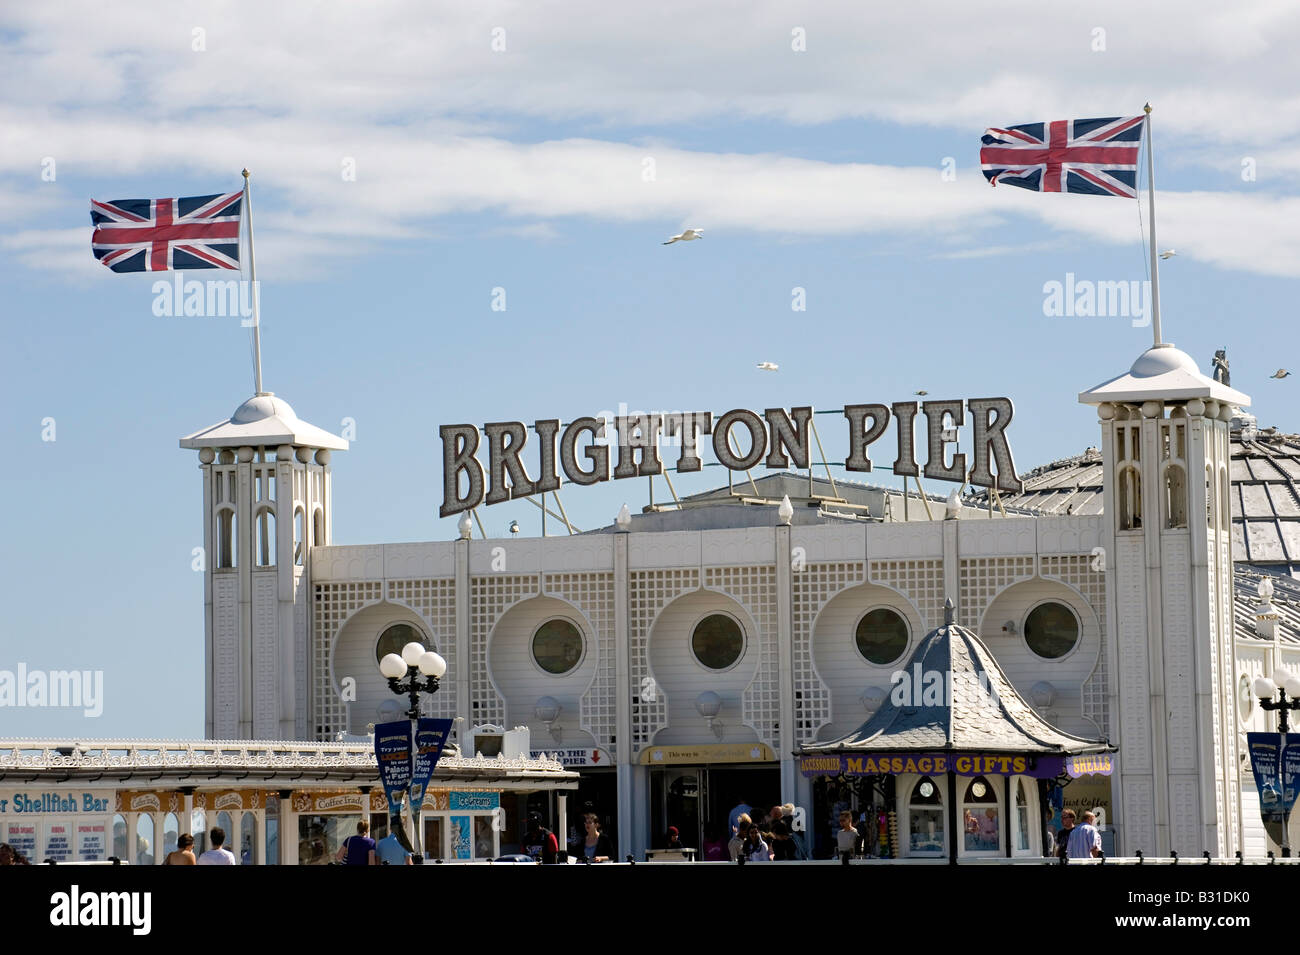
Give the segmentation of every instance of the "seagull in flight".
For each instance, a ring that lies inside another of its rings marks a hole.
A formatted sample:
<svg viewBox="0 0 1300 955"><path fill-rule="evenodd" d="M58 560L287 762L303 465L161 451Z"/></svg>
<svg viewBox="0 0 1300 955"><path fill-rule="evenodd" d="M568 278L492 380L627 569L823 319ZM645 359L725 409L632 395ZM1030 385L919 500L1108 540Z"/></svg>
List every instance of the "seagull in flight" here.
<svg viewBox="0 0 1300 955"><path fill-rule="evenodd" d="M1284 369L1277 369L1279 370L1269 377L1273 379L1282 379L1289 376L1291 374L1288 370Z"/></svg>
<svg viewBox="0 0 1300 955"><path fill-rule="evenodd" d="M1176 255L1176 250L1171 249L1159 253L1159 257L1163 260L1167 260L1172 257Z"/></svg>
<svg viewBox="0 0 1300 955"><path fill-rule="evenodd" d="M777 371L779 367L777 363L766 361L758 363L756 367L761 370L770 371Z"/></svg>
<svg viewBox="0 0 1300 955"><path fill-rule="evenodd" d="M661 244L667 245L680 241L688 241L703 238L703 229L687 228L681 233L672 237L667 241Z"/></svg>
<svg viewBox="0 0 1300 955"><path fill-rule="evenodd" d="M912 393L918 396L924 396L928 395L928 390L918 390Z"/></svg>

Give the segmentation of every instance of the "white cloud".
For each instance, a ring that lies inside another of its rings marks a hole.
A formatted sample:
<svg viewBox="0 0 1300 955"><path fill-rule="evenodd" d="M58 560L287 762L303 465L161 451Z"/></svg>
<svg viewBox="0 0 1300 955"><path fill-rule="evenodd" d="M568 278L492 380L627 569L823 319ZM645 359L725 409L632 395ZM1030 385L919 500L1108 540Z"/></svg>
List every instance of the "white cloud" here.
<svg viewBox="0 0 1300 955"><path fill-rule="evenodd" d="M433 6L414 2L330 5L291 1L269 5L223 3L165 8L25 5L0 12L0 78L11 105L0 107L0 197L27 203L22 221L85 222L84 201L50 190L33 206L41 157L85 177L157 176L162 191L181 174L234 190L242 165L253 168L260 258L300 277L330 256L356 256L358 242L434 239L442 215L481 214L484 230L549 239L563 216L646 224L648 243L667 227L698 223L717 238L734 229L788 238L858 234L923 235L951 256L972 256L1024 245L994 230L1016 220L1045 223L1062 235L1137 245L1137 217L1126 201L988 189L975 167L977 136L985 125L1136 109L1147 96L1158 104L1157 155L1163 163L1201 165L1237 192L1161 192L1160 243L1219 266L1277 275L1300 275L1294 173L1300 166L1300 120L1291 55L1300 38L1300 8L1263 0L1233 6L1190 3L1176 17L1130 4L1048 7L1018 21L957 2L870 10L851 3L611 6L583 0L555 9L514 3ZM761 116L770 129L862 117L958 130L968 145L955 183L941 182L935 168L706 151L620 142L617 129L641 123L685 123ZM21 253L34 266L83 271L86 232L26 233L51 255ZM554 132L537 142L536 121L582 123L582 138ZM1242 187L1240 155L1259 156L1259 181ZM807 53L791 50L791 29L806 30ZM493 28L504 27L506 52L491 50ZM655 158L655 181L642 180L644 157ZM1105 51L1092 51L1097 27L1105 29ZM192 50L195 29L205 30L203 52Z"/></svg>

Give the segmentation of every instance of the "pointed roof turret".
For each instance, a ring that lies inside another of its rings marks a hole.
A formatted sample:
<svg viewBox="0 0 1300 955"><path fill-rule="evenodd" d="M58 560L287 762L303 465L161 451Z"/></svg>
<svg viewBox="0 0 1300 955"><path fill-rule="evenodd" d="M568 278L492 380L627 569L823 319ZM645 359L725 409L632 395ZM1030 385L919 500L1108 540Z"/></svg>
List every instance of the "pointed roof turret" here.
<svg viewBox="0 0 1300 955"><path fill-rule="evenodd" d="M904 676L874 714L856 730L839 739L803 747L807 753L941 751L1072 755L1115 750L1107 741L1073 736L1050 725L1020 696L982 640L971 631L952 622L953 609L951 599L945 603L945 624L922 639L900 672Z"/></svg>

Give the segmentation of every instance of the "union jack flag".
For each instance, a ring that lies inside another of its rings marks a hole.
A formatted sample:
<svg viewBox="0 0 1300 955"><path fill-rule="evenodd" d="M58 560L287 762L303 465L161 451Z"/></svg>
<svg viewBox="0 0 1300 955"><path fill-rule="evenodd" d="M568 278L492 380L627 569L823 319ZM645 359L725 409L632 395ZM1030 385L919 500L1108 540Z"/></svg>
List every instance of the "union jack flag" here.
<svg viewBox="0 0 1300 955"><path fill-rule="evenodd" d="M1136 198L1136 171L1144 116L1133 117L1063 120L986 129L980 154L983 173L993 186L1002 183L1042 192L1063 192Z"/></svg>
<svg viewBox="0 0 1300 955"><path fill-rule="evenodd" d="M95 257L115 272L159 271L208 268L239 269L239 238L242 191L229 194L173 199L135 199L106 202L91 200L92 248Z"/></svg>

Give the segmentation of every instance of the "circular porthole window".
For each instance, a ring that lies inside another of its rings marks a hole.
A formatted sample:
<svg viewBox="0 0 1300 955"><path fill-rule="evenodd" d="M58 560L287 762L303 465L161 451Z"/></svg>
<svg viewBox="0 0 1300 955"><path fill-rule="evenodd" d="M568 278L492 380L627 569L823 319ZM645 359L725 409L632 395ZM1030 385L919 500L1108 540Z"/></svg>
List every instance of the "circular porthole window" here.
<svg viewBox="0 0 1300 955"><path fill-rule="evenodd" d="M1077 645L1079 638L1079 622L1073 611L1063 603L1047 602L1034 607L1029 614L1024 625L1024 634L1027 645L1038 656L1047 659L1057 659L1066 655Z"/></svg>
<svg viewBox="0 0 1300 955"><path fill-rule="evenodd" d="M383 657L390 653L400 655L404 647L411 642L418 642L428 650L435 649L427 637L414 626L404 623L398 623L390 626L383 631L377 641L375 651L376 662L381 661Z"/></svg>
<svg viewBox="0 0 1300 955"><path fill-rule="evenodd" d="M866 613L858 623L855 633L855 642L858 652L869 662L876 665L886 665L899 659L907 647L909 636L907 624L903 617L895 611L885 608L879 608Z"/></svg>
<svg viewBox="0 0 1300 955"><path fill-rule="evenodd" d="M535 632L532 642L532 656L537 665L548 673L556 675L566 674L577 667L583 656L583 637L577 627L569 620L558 618L546 622Z"/></svg>
<svg viewBox="0 0 1300 955"><path fill-rule="evenodd" d="M694 656L701 665L712 670L724 670L734 665L744 653L744 635L739 623L732 617L726 614L711 614L697 623L692 633L691 646Z"/></svg>

